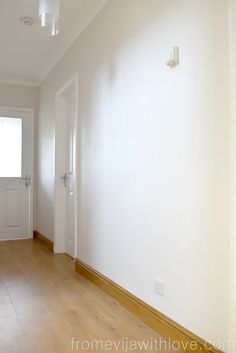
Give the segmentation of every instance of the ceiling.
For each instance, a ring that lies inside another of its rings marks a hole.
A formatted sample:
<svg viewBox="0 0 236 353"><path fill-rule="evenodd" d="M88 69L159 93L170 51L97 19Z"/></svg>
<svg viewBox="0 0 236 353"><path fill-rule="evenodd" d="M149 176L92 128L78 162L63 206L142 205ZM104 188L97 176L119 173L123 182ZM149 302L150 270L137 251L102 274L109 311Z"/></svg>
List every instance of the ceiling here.
<svg viewBox="0 0 236 353"><path fill-rule="evenodd" d="M5 82L32 85L38 85L47 75L64 54L74 41L98 13L108 0L60 0L60 33L55 37L48 37L43 35L39 32L38 21L38 0L0 0L0 82ZM34 26L26 26L20 23L19 18L23 16L27 16L34 17L35 21Z"/></svg>

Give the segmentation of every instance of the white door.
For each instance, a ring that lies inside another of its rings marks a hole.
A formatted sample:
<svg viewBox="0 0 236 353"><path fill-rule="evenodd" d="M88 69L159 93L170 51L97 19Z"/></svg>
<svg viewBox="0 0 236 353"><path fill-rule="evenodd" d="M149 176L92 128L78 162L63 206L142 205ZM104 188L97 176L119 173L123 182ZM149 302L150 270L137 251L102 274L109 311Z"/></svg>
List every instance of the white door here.
<svg viewBox="0 0 236 353"><path fill-rule="evenodd" d="M32 148L31 133L31 125L32 113L28 112L22 112L12 109L0 108L0 240L8 240L23 239L32 237L31 200L31 155Z"/></svg>
<svg viewBox="0 0 236 353"><path fill-rule="evenodd" d="M78 176L78 159L79 155L78 150L78 101L78 75L77 73L56 93L55 100L56 115L55 128L55 206L54 211L54 253L66 253L74 258L76 257L77 241L77 235L78 195L77 174Z"/></svg>
<svg viewBox="0 0 236 353"><path fill-rule="evenodd" d="M66 114L65 125L65 130L66 134L65 139L65 172L62 178L64 183L65 191L65 252L72 257L74 257L74 246L75 224L75 130L75 92L73 91L66 96L65 101L66 105L65 110Z"/></svg>

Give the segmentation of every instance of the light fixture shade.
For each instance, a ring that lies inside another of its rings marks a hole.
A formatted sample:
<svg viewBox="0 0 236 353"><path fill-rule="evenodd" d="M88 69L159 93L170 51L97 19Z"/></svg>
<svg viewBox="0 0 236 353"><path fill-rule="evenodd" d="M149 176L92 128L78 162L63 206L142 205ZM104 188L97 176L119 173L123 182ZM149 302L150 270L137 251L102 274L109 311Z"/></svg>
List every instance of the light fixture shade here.
<svg viewBox="0 0 236 353"><path fill-rule="evenodd" d="M51 36L55 36L59 31L59 27L58 27L60 11L60 5L59 0L39 0L39 12L40 28L42 32L46 35Z"/></svg>

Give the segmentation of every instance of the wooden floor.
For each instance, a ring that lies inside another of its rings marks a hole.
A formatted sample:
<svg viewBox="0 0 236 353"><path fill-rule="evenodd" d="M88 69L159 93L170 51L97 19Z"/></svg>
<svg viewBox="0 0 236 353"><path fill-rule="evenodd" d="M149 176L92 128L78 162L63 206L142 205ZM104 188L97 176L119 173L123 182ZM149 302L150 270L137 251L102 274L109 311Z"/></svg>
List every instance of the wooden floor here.
<svg viewBox="0 0 236 353"><path fill-rule="evenodd" d="M83 352L125 352L125 344L132 344L131 340L136 340L136 345L143 341L154 342L159 340L160 336L111 298L74 271L72 260L65 255L54 255L36 240L28 241L0 242L0 353L52 353ZM107 346L97 345L93 340L101 340L108 341ZM142 349L136 350L136 352L151 352L155 351L153 347L146 350ZM72 347L72 337L75 342Z"/></svg>

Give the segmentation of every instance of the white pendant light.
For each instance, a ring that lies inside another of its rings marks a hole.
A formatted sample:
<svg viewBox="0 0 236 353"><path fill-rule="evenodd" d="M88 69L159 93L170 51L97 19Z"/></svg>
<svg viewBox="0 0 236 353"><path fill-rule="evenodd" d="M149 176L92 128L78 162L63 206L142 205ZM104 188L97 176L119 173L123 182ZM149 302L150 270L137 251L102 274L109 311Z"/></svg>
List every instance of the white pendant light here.
<svg viewBox="0 0 236 353"><path fill-rule="evenodd" d="M39 12L40 28L42 32L46 35L51 36L55 36L59 31L59 25L60 5L59 0L39 0Z"/></svg>

